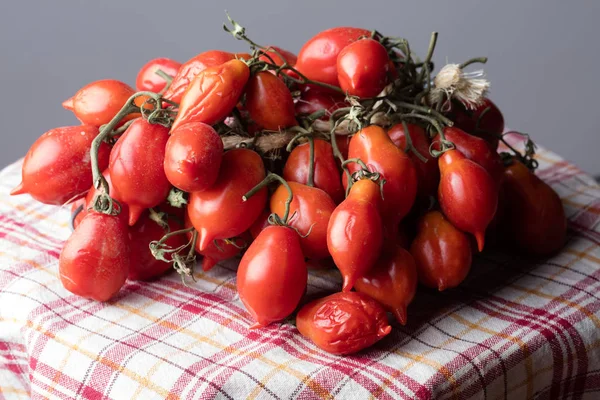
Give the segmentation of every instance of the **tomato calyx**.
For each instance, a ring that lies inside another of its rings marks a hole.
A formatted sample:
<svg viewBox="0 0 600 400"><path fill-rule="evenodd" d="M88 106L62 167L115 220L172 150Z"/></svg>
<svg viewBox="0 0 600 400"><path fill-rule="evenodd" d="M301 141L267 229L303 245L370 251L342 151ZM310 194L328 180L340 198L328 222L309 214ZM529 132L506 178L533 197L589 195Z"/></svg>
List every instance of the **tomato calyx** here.
<svg viewBox="0 0 600 400"><path fill-rule="evenodd" d="M511 165L516 160L524 164L532 173L538 167L539 163L535 158L536 144L531 139L529 134L516 131L510 131L501 135L500 140L509 148L512 153L506 152L501 152L500 156L505 166ZM525 139L525 145L524 154L515 149L505 138L506 135L515 135L519 135Z"/></svg>
<svg viewBox="0 0 600 400"><path fill-rule="evenodd" d="M173 267L181 277L183 284L187 286L186 277L190 277L195 283L194 268L196 264L196 255L195 250L198 232L192 227L166 233L160 240L150 242L150 250L153 256L158 260L173 264ZM170 238L177 235L183 235L192 232L192 236L187 244L174 248L165 243ZM185 254L184 250L189 247L189 250ZM170 258L166 257L170 254Z"/></svg>
<svg viewBox="0 0 600 400"><path fill-rule="evenodd" d="M347 166L350 163L356 163L360 165L361 169L358 170L351 174L351 180L348 181L348 186L346 192L346 197L347 197L354 183L358 181L363 179L367 179L372 181L376 183L380 186L380 190L381 198L384 199L383 188L386 182L379 172L375 172L371 171L367 165L363 161L358 158L351 158L342 162L342 168L349 174Z"/></svg>

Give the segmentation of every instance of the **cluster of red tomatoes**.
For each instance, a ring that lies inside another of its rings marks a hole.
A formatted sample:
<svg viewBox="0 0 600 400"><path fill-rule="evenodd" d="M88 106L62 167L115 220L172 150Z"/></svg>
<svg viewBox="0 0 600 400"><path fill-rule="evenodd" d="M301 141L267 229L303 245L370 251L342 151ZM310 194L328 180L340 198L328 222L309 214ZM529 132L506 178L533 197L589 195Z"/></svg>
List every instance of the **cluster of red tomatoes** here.
<svg viewBox="0 0 600 400"><path fill-rule="evenodd" d="M182 275L192 275L197 254L203 257L202 268L207 271L219 262L242 255L237 274L237 287L242 301L259 328L295 315L298 330L320 347L335 354L348 354L366 348L390 333L387 310L402 324L407 323L407 307L417 291L417 283L442 291L459 285L470 271L473 254L483 250L487 237L534 255L545 255L559 250L565 239L566 222L561 202L553 190L534 175L533 144L526 154L497 152L504 128L502 113L487 97L467 106L453 99L451 90L442 104L429 104L431 53L422 63L414 58L405 40L395 40L360 28L333 28L320 33L306 43L297 56L280 48L259 46L247 38L244 29L233 21L228 31L251 44L252 53L236 54L218 50L203 52L182 64L166 58L152 60L139 71L135 89L114 79L91 82L62 104L80 120L82 125L52 129L40 137L29 150L23 164L22 182L11 194L28 193L43 204L73 204L75 230L60 253L59 268L63 286L75 294L101 301L110 300L128 280L154 279L173 267ZM337 268L344 279L340 292L302 305L310 268ZM372 123L378 114L382 123Z"/></svg>

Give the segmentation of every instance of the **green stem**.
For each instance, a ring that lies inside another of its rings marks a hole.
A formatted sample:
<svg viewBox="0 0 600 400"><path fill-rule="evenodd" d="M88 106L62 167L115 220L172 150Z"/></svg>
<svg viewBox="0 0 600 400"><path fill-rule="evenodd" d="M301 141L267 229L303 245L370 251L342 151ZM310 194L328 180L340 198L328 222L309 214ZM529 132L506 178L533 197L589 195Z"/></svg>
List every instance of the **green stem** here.
<svg viewBox="0 0 600 400"><path fill-rule="evenodd" d="M479 57L477 58L473 58L466 61L462 63L458 66L461 70L470 65L474 63L480 63L484 64L487 63L488 59L487 57Z"/></svg>
<svg viewBox="0 0 600 400"><path fill-rule="evenodd" d="M291 188L285 179L278 175L273 173L269 172L263 181L262 181L244 195L242 198L243 201L246 201L259 191L275 181L279 181L283 185L284 185L288 192L288 197L285 203L285 210L284 215L282 219L282 224L287 224L292 200L293 200L293 193Z"/></svg>
<svg viewBox="0 0 600 400"><path fill-rule="evenodd" d="M358 158L352 158L347 160L342 163L342 167L344 167L350 163L356 163L360 165L363 170L370 172L368 169L367 165L361 160Z"/></svg>
<svg viewBox="0 0 600 400"><path fill-rule="evenodd" d="M405 102L397 101L392 102L399 107L406 108L411 110L418 111L435 116L438 119L442 121L445 125L449 126L453 126L455 123L443 115L439 112L432 108L425 106L418 105Z"/></svg>
<svg viewBox="0 0 600 400"><path fill-rule="evenodd" d="M406 140L405 152L412 151L418 159L424 163L428 161L414 146L410 134L409 128L406 122L407 121L402 120L401 122L403 126L404 131Z"/></svg>
<svg viewBox="0 0 600 400"><path fill-rule="evenodd" d="M422 83L424 76L427 71L429 71L429 63L431 60L437 42L438 34L437 32L433 32L431 36L427 54L425 59L423 62L423 66L419 72L419 74L417 78L417 82Z"/></svg>
<svg viewBox="0 0 600 400"><path fill-rule="evenodd" d="M160 69L158 69L155 71L155 75L156 74L162 78L167 82L167 85L169 85L172 83L173 79L173 77L167 74L167 73Z"/></svg>
<svg viewBox="0 0 600 400"><path fill-rule="evenodd" d="M194 226L189 228L187 228L167 233L157 242L157 245L161 245L165 243L168 239L174 236L187 233L195 230ZM195 247L195 242L194 245ZM194 248L193 246L192 249Z"/></svg>

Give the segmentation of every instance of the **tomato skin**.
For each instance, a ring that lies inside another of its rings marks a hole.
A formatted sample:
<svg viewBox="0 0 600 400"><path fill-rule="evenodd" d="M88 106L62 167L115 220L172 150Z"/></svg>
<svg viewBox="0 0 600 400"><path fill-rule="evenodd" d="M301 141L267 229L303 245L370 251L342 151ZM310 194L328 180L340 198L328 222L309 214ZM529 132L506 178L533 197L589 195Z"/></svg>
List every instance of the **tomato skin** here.
<svg viewBox="0 0 600 400"><path fill-rule="evenodd" d="M278 78L274 75L266 71L258 73L250 78L246 90L246 106L252 119L259 125L268 130L276 130L296 125L294 102L291 93L285 84Z"/></svg>
<svg viewBox="0 0 600 400"><path fill-rule="evenodd" d="M483 167L467 158L457 150L451 150L444 153L439 159L441 178L438 193L438 198L442 211L451 223L459 229L474 235L477 241L479 251L483 250L485 239L485 231L495 214L498 202L498 187L496 183Z"/></svg>
<svg viewBox="0 0 600 400"><path fill-rule="evenodd" d="M504 132L504 118L498 107L488 98L484 98L483 103L474 110L467 110L462 103L458 102L453 103L449 116L455 123L455 127L461 129L470 134L483 138L490 146L493 151L497 151L499 140L498 136ZM477 131L477 122L484 110L490 108L481 118L479 126L479 131Z"/></svg>
<svg viewBox="0 0 600 400"><path fill-rule="evenodd" d="M101 80L90 83L82 88L72 97L72 101L67 100L63 105L68 109L72 109L76 117L85 125L90 125L98 127L111 121L114 116L118 113L132 95L135 94L135 90L128 85L120 81L108 79L109 80ZM130 115L122 120L123 122L136 116Z"/></svg>
<svg viewBox="0 0 600 400"><path fill-rule="evenodd" d="M194 192L190 194L187 210L191 222L198 232L198 249L203 252L213 240L230 238L238 236L248 230L264 209L266 205L267 195L267 188L262 189L246 201L242 201L242 196L263 180L266 174L262 159L256 152L246 149L234 149L224 153L219 175L214 185L202 192Z"/></svg>
<svg viewBox="0 0 600 400"><path fill-rule="evenodd" d="M259 57L259 61L260 60L271 63L274 62L276 66L280 66L287 62L291 66L295 65L297 61L296 55L286 50L276 46L269 46L267 49L268 57L264 54ZM283 60L276 52L276 51L283 56Z"/></svg>
<svg viewBox="0 0 600 400"><path fill-rule="evenodd" d="M421 217L418 224L418 233L411 246L410 251L416 263L419 281L427 287L436 288L440 291L458 286L466 277L469 273L472 261L472 250L468 236L455 227L438 211L430 211Z"/></svg>
<svg viewBox="0 0 600 400"><path fill-rule="evenodd" d="M173 123L172 130L176 130L179 126L191 122L200 122L212 125L222 120L235 108L249 78L249 67L242 61L234 59L223 64L207 68L199 73L188 86L181 100L178 114Z"/></svg>
<svg viewBox="0 0 600 400"><path fill-rule="evenodd" d="M379 214L380 192L379 185L371 180L364 179L354 183L347 198L335 208L330 218L327 230L327 248L343 277L343 292L351 291L357 279L366 274L374 266L383 244L383 234L382 221Z"/></svg>
<svg viewBox="0 0 600 400"><path fill-rule="evenodd" d="M552 188L533 173L523 164L515 160L506 168L504 174L505 178L501 191L504 206L503 211L503 218L499 222L505 237L519 249L525 253L537 256L543 256L555 253L564 246L566 239L567 222L563 206L560 197Z"/></svg>
<svg viewBox="0 0 600 400"><path fill-rule="evenodd" d="M262 327L283 319L290 315L298 305L306 289L308 274L298 235L295 231L288 227L282 226L270 226L263 230L250 246L240 261L237 274L237 287L240 298L256 322L251 328Z"/></svg>
<svg viewBox="0 0 600 400"><path fill-rule="evenodd" d="M304 336L308 338L318 347L332 354L342 355L354 353L373 345L391 332L391 327L388 323L387 316L382 306L374 300L365 294L357 292L340 292L311 302L302 307L297 315L296 321L299 332Z"/></svg>
<svg viewBox="0 0 600 400"><path fill-rule="evenodd" d="M427 159L427 163L422 161L411 151L406 153L412 161L415 167L417 176L417 190L419 198L425 198L429 196L435 196L438 188L440 176L437 161L429 152L430 142L425 131L421 126L407 122L410 137L413 145L419 153ZM403 151L406 147L406 136L403 125L401 123L393 126L388 130L388 134L395 145Z"/></svg>
<svg viewBox="0 0 600 400"><path fill-rule="evenodd" d="M414 259L408 251L399 246L395 246L387 251L384 250L372 269L365 275L356 281L355 288L358 292L366 294L380 303L388 310L392 312L396 318L402 325L406 325L406 310L409 303L413 300L417 287L417 271Z"/></svg>
<svg viewBox="0 0 600 400"><path fill-rule="evenodd" d="M186 192L202 191L212 186L217 179L223 153L223 143L217 132L209 125L199 122L193 122L178 126L177 130L172 130L166 145L164 164L164 171L167 178L172 185Z"/></svg>
<svg viewBox="0 0 600 400"><path fill-rule="evenodd" d="M384 46L377 41L372 39L364 39L353 42L342 49L337 58L337 74L340 87L347 94L364 98L376 97L384 88L388 84L388 79L391 74L390 67L390 60L387 51Z"/></svg>
<svg viewBox="0 0 600 400"><path fill-rule="evenodd" d="M337 61L338 56L344 47L351 43L356 41L362 36L369 36L371 32L365 29L347 27L337 27L323 31L316 35L304 44L298 55L298 59L295 68L309 79L333 85L338 86Z"/></svg>
<svg viewBox="0 0 600 400"><path fill-rule="evenodd" d="M107 301L117 293L126 281L129 268L129 239L127 226L121 218L109 215L93 212L89 212L83 219L69 239L65 243L59 258L59 271L62 284L69 291L77 295L99 301Z"/></svg>
<svg viewBox="0 0 600 400"><path fill-rule="evenodd" d="M199 54L182 64L174 77L169 89L164 93L164 97L176 103L181 103L181 101L187 88L199 73L208 68L218 66L236 58L233 53L216 50L211 50Z"/></svg>
<svg viewBox="0 0 600 400"><path fill-rule="evenodd" d="M295 104L295 112L299 115L307 116L323 109L326 110L326 114L319 119L326 121L329 120L329 116L336 110L346 106L345 97L341 94L324 91L316 88L311 88L302 92L300 100Z"/></svg>
<svg viewBox="0 0 600 400"><path fill-rule="evenodd" d="M319 139L314 139L314 177L313 175L314 186L326 192L333 200L337 204L341 202L345 196L345 192L340 177L340 173L335 159L333 155L332 146L326 141ZM304 143L294 148L288 157L283 172L283 176L285 180L303 184L307 184L310 168L310 147L309 143Z"/></svg>
<svg viewBox="0 0 600 400"><path fill-rule="evenodd" d="M288 182L293 194L293 198L291 203L288 223L291 227L296 228L301 235L309 235L305 237L300 237L300 242L304 256L310 259L322 259L330 256L327 245L327 229L330 217L336 206L330 196L325 192L320 189L293 182ZM281 184L270 198L270 206L271 212L283 217L285 210L285 205L288 195L286 188Z"/></svg>
<svg viewBox="0 0 600 400"><path fill-rule="evenodd" d="M143 119L139 119L132 123L115 145L110 155L109 170L116 197L129 206L129 226L134 225L144 210L158 205L165 200L171 188L170 184L165 174L163 165L166 145L169 138L169 131L166 127L149 123Z"/></svg>
<svg viewBox="0 0 600 400"><path fill-rule="evenodd" d="M479 137L471 135L458 128L452 127L445 127L444 133L447 140L454 143L456 149L462 153L467 158L482 166L490 175L495 182L500 183L503 176L504 168L502 161L499 154L491 149L488 143L483 139ZM439 134L433 139L433 148L439 150L440 137Z"/></svg>
<svg viewBox="0 0 600 400"><path fill-rule="evenodd" d="M167 82L163 78L156 74L156 70L160 69L168 75L172 77L176 76L182 64L169 58L157 58L149 61L139 70L136 80L136 91L149 91L157 93L161 92L165 87Z"/></svg>
<svg viewBox="0 0 600 400"><path fill-rule="evenodd" d="M55 128L45 133L33 143L25 157L22 168L22 182L11 191L11 195L28 193L36 200L45 204L62 205L68 201L83 196L92 184L92 174L90 156L91 143L98 134L98 128L87 125ZM99 167L103 169L107 167L110 151L110 147L105 143L101 143L98 154Z"/></svg>

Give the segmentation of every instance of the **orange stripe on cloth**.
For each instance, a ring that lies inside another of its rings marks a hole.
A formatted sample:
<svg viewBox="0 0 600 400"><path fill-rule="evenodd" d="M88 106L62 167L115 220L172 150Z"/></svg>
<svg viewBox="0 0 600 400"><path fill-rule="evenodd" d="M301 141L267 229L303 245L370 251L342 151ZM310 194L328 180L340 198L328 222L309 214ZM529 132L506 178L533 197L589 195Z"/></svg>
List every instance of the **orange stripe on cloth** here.
<svg viewBox="0 0 600 400"><path fill-rule="evenodd" d="M22 213L28 216L31 216L41 221L46 220L62 228L68 227L70 223L69 221L59 221L50 217L54 214L47 214L49 215L38 213L38 212L28 208L21 204L17 204L0 199L0 204L2 204L18 210L24 212Z"/></svg>

